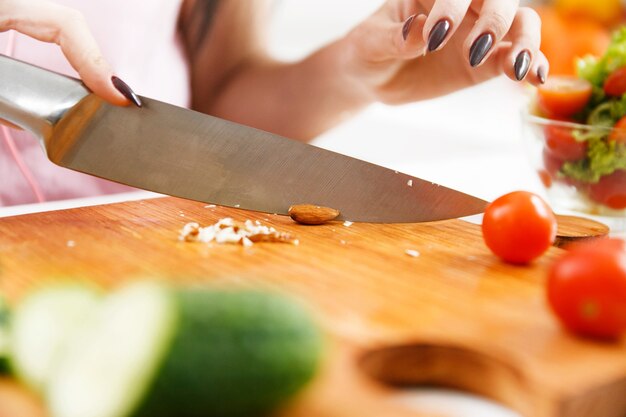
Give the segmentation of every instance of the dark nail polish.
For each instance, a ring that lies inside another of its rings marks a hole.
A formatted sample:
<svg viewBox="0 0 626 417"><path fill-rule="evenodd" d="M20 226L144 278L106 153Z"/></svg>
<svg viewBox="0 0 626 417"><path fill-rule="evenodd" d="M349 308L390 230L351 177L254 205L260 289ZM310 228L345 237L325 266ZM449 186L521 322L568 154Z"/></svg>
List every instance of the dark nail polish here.
<svg viewBox="0 0 626 417"><path fill-rule="evenodd" d="M138 95L136 95L132 89L123 81L119 78L115 76L111 76L111 80L115 88L123 95L129 100L134 103L138 107L142 107L142 102Z"/></svg>
<svg viewBox="0 0 626 417"><path fill-rule="evenodd" d="M525 50L517 55L514 66L515 76L518 82L519 81L523 80L527 74L530 67L531 58L529 51Z"/></svg>
<svg viewBox="0 0 626 417"><path fill-rule="evenodd" d="M489 51L493 45L494 39L493 35L490 33L486 33L477 38L473 44L470 50L470 63L472 67L476 67L482 62Z"/></svg>
<svg viewBox="0 0 626 417"><path fill-rule="evenodd" d="M539 66L537 70L537 75L541 84L545 84L546 80L546 71L544 67L543 66Z"/></svg>
<svg viewBox="0 0 626 417"><path fill-rule="evenodd" d="M428 51L431 52L437 50L441 45L445 39L448 33L451 25L448 19L442 19L433 27L429 35L428 42Z"/></svg>
<svg viewBox="0 0 626 417"><path fill-rule="evenodd" d="M402 29L402 35L404 40L406 41L411 28L413 22L416 16L412 14L405 22Z"/></svg>

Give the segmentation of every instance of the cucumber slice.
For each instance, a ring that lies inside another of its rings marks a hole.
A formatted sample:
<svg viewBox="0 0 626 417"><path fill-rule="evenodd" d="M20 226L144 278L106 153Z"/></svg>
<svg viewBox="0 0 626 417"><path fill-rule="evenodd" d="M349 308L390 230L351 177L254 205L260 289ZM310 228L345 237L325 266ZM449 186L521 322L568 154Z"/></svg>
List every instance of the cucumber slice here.
<svg viewBox="0 0 626 417"><path fill-rule="evenodd" d="M9 369L8 363L9 347L9 326L10 314L9 309L4 299L0 294L0 374L8 373Z"/></svg>
<svg viewBox="0 0 626 417"><path fill-rule="evenodd" d="M100 295L94 288L78 284L63 283L46 286L36 289L19 302L14 311L11 326L10 364L17 377L34 390L40 392L44 391L68 339L83 323L98 303Z"/></svg>
<svg viewBox="0 0 626 417"><path fill-rule="evenodd" d="M140 282L121 288L107 297L95 318L70 345L50 385L48 400L53 417L87 417L236 416L256 415L273 409L301 388L313 375L318 362L321 345L320 335L307 313L298 305L280 296L252 291L238 292L199 290L174 290L162 284Z"/></svg>
<svg viewBox="0 0 626 417"><path fill-rule="evenodd" d="M49 401L53 416L76 417L101 417L130 415L145 392L171 340L176 320L176 310L172 297L158 284L145 282L128 286L109 295L91 321L71 341L50 386Z"/></svg>

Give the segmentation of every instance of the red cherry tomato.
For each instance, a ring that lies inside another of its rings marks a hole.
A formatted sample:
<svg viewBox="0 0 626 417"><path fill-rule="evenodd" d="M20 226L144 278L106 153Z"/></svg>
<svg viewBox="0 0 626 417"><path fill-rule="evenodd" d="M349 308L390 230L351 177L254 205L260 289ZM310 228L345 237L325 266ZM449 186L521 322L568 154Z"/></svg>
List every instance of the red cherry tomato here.
<svg viewBox="0 0 626 417"><path fill-rule="evenodd" d="M622 209L626 208L626 170L618 170L610 174L601 178L598 183L592 184L589 185L589 194L590 198L597 202L605 205L613 209Z"/></svg>
<svg viewBox="0 0 626 417"><path fill-rule="evenodd" d="M614 141L620 143L626 143L626 116L620 119L614 126L614 128L611 132L609 136L609 140Z"/></svg>
<svg viewBox="0 0 626 417"><path fill-rule="evenodd" d="M515 264L525 264L542 255L553 243L556 237L557 225L556 218L549 206L538 196L532 193L523 191L516 191L498 198L489 205L484 214L482 226L483 237L486 244L494 254L507 262Z"/></svg>
<svg viewBox="0 0 626 417"><path fill-rule="evenodd" d="M565 126L555 125L548 125L544 130L546 148L548 152L558 159L565 161L575 161L583 159L586 157L588 144L585 142L580 142L575 140L571 128Z"/></svg>
<svg viewBox="0 0 626 417"><path fill-rule="evenodd" d="M581 111L588 102L592 94L592 86L588 81L572 76L555 76L549 78L546 83L538 88L538 105L548 116L554 118L569 117Z"/></svg>
<svg viewBox="0 0 626 417"><path fill-rule="evenodd" d="M616 70L610 74L607 78L604 83L604 90L607 95L614 96L622 96L626 91L626 67L623 67Z"/></svg>
<svg viewBox="0 0 626 417"><path fill-rule="evenodd" d="M617 338L626 331L626 243L618 239L601 239L585 244L580 244L572 247L552 265L548 275L547 296L549 304L554 312L566 328L578 334L603 338Z"/></svg>

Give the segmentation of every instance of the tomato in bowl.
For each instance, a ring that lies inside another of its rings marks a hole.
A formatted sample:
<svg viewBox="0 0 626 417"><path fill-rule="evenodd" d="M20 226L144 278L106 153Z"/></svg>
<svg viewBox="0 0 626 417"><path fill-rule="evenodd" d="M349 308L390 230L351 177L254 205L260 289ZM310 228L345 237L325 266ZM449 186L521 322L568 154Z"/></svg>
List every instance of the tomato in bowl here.
<svg viewBox="0 0 626 417"><path fill-rule="evenodd" d="M604 55L597 57L586 57L578 61L578 76L551 76L544 85L538 87L529 109L523 112L523 136L532 163L545 187L548 198L555 210L570 211L599 216L609 224L618 226L626 231L626 26L616 32Z"/></svg>
<svg viewBox="0 0 626 417"><path fill-rule="evenodd" d="M615 217L626 217L626 142L616 141L615 137L626 136L626 129L622 132L615 128L594 126L545 118L525 111L523 115L523 134L527 151L532 164L545 188L551 204L557 209L580 212L592 215Z"/></svg>

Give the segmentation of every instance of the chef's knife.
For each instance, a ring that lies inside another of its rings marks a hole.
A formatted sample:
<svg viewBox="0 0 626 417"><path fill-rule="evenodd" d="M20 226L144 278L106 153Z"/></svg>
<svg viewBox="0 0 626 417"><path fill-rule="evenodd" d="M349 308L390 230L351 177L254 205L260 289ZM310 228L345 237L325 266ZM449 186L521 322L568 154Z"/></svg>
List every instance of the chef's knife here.
<svg viewBox="0 0 626 417"><path fill-rule="evenodd" d="M88 90L82 82L0 55L0 117L35 134L41 141L49 159L60 166L142 189L204 202L270 213L286 214L292 204L315 204L340 210L342 219L367 222L419 222L461 217L481 213L487 205L485 201L445 187L363 161L204 114L142 97L143 107L119 107L108 104Z"/></svg>

